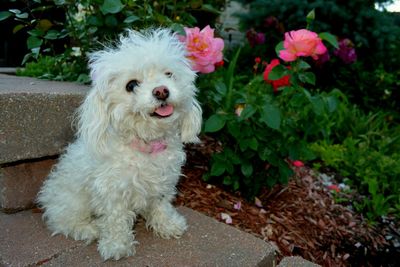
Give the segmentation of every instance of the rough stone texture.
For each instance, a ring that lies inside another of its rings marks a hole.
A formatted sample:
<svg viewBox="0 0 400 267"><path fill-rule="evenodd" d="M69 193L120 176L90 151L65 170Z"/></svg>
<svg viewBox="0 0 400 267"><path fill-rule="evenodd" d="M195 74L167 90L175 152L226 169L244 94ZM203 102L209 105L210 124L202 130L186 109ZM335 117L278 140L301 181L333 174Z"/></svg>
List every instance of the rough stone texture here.
<svg viewBox="0 0 400 267"><path fill-rule="evenodd" d="M11 67L0 67L0 73L5 74L15 75L16 73L17 68Z"/></svg>
<svg viewBox="0 0 400 267"><path fill-rule="evenodd" d="M287 257L283 258L281 262L279 263L277 267L319 267L321 266L316 264L297 256L294 257Z"/></svg>
<svg viewBox="0 0 400 267"><path fill-rule="evenodd" d="M71 124L72 115L81 102L89 87L73 83L46 81L32 78L22 77L0 74L0 164L35 158L39 158L59 154L68 142L73 138L73 134Z"/></svg>
<svg viewBox="0 0 400 267"><path fill-rule="evenodd" d="M0 209L5 212L13 212L24 209L31 208L41 185L55 162L55 159L46 159L31 162L21 163L0 168Z"/></svg>
<svg viewBox="0 0 400 267"><path fill-rule="evenodd" d="M188 208L180 207L179 211L188 219L189 231L180 239L165 240L154 236L151 232L146 230L142 221L135 226L136 238L140 243L136 248L136 255L116 262L112 261L103 262L98 253L95 244L86 246L81 242L73 241L59 236L51 237L40 219L41 214L33 214L27 211L12 215L0 215L0 264L7 266L21 266L40 263L46 266L174 266L273 266L274 256L274 249L271 245L249 234L205 216Z"/></svg>
<svg viewBox="0 0 400 267"><path fill-rule="evenodd" d="M41 219L41 214L35 214L30 211L26 211L10 215L1 213L0 214L0 266L24 266L33 265L33 266L42 261L56 256L65 250L84 245L79 242L74 241L61 236L57 236L51 237L50 233L46 228Z"/></svg>

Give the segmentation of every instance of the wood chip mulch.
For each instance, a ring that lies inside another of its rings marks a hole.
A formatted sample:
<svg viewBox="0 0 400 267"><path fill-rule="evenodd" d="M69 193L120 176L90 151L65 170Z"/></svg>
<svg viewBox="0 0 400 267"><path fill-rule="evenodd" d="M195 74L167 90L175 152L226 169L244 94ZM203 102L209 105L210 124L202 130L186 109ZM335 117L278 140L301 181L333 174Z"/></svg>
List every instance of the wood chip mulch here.
<svg viewBox="0 0 400 267"><path fill-rule="evenodd" d="M201 145L187 147L188 161L183 171L185 175L179 183L176 204L186 206L226 223L222 218L221 213L228 214L232 219L231 225L276 245L279 259L285 256L301 256L306 259L323 266L396 266L396 258L400 257L399 250L391 249L392 243L387 242L387 235L394 236L398 234L399 224L381 224L377 226L368 225L362 217L350 208L342 205L336 204L332 194L308 167L295 168L295 177L286 186L278 185L271 189L265 189L259 196L260 203L249 202L237 193L233 193L217 185L210 185L202 180L202 176L206 170L211 153L219 152L220 146L215 140L205 137ZM238 203L242 204L238 210Z"/></svg>

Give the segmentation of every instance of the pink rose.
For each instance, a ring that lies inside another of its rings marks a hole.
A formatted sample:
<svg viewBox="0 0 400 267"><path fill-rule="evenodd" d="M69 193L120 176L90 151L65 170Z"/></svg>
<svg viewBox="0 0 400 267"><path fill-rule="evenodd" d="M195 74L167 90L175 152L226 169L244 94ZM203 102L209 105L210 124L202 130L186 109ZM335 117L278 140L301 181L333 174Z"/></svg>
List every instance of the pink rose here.
<svg viewBox="0 0 400 267"><path fill-rule="evenodd" d="M199 27L191 28L184 28L187 36L179 36L180 41L185 42L188 53L187 57L192 61L193 65L192 67L194 71L205 73L209 73L215 71L215 64L222 61L223 57L222 51L224 47L224 41L220 38L214 38L214 30L207 26L200 31Z"/></svg>
<svg viewBox="0 0 400 267"><path fill-rule="evenodd" d="M320 39L316 33L305 29L300 30L287 32L285 33L284 48L286 49L279 51L279 57L283 60L289 62L296 60L299 56L311 56L315 60L317 60L319 55L324 54L327 50L321 39Z"/></svg>

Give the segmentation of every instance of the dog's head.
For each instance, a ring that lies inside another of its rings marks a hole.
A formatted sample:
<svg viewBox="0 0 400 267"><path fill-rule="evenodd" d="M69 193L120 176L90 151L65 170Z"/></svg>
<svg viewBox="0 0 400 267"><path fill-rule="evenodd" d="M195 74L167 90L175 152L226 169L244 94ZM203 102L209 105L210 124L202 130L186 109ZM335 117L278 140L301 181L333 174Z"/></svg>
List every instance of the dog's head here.
<svg viewBox="0 0 400 267"><path fill-rule="evenodd" d="M182 142L197 142L201 126L201 109L195 98L196 90L194 83L196 75L191 69L189 61L185 57L186 52L184 46L171 31L164 29L157 29L144 32L129 31L123 35L115 46L90 54L90 67L93 86L80 110L78 134L83 138L89 139L93 142L101 142L105 135L115 133L127 138L133 136L148 141L164 137L166 133L174 131L181 136Z"/></svg>

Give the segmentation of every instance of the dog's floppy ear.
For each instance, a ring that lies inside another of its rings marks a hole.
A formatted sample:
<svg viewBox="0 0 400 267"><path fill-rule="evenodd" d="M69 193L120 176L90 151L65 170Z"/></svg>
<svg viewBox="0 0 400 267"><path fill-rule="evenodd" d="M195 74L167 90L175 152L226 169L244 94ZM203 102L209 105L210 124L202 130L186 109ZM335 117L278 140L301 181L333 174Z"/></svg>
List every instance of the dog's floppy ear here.
<svg viewBox="0 0 400 267"><path fill-rule="evenodd" d="M202 110L198 102L194 99L193 99L191 104L189 107L188 111L183 117L181 124L181 138L182 142L187 143L196 143L200 142L200 138L199 140L198 135L199 134L201 130L202 120Z"/></svg>
<svg viewBox="0 0 400 267"><path fill-rule="evenodd" d="M107 128L109 125L110 119L110 115L107 111L107 107L105 103L104 98L101 94L97 87L101 85L97 84L89 93L85 99L83 103L78 110L77 118L78 130L77 135L83 140L85 144L91 152L97 155L105 155L107 148Z"/></svg>

